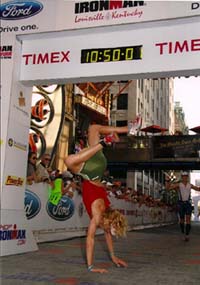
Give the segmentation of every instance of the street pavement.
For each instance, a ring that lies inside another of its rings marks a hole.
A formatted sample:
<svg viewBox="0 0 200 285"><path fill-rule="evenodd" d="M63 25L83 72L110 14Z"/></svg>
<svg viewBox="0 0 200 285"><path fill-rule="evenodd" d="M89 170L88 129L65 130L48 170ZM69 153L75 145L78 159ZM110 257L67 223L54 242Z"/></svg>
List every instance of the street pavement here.
<svg viewBox="0 0 200 285"><path fill-rule="evenodd" d="M136 230L129 232L126 238L114 240L115 250L116 255L122 258L128 262L128 268L118 268L113 265L109 258L106 248L103 235L96 236L95 251L95 265L104 267L108 269L109 273L103 274L88 272L85 263L85 238L77 238L56 242L45 243L39 244L39 251L17 255L2 257L0 261L1 274L0 285L19 285L23 284L28 285L49 285L53 284L76 285L141 285L145 284L150 285L200 285L200 222L193 221L190 242L183 241L177 224L168 226L140 230Z"/></svg>

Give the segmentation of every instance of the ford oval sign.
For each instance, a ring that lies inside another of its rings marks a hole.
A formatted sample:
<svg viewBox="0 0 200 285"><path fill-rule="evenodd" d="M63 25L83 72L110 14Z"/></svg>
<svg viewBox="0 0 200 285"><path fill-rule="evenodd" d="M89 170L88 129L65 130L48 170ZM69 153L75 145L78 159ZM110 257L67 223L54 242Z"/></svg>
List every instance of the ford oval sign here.
<svg viewBox="0 0 200 285"><path fill-rule="evenodd" d="M24 209L26 214L26 216L28 220L36 216L39 212L41 208L41 202L38 196L34 193L27 189L25 191Z"/></svg>
<svg viewBox="0 0 200 285"><path fill-rule="evenodd" d="M37 14L43 9L43 5L40 2L36 1L10 1L12 2L7 2L1 5L0 6L0 19L5 20L18 20L28 18L33 16Z"/></svg>
<svg viewBox="0 0 200 285"><path fill-rule="evenodd" d="M63 196L60 200L58 204L56 205L54 205L50 202L48 202L46 207L47 211L47 212L51 218L52 218L59 221L63 221L67 220L73 216L75 207L74 204L73 200L66 196Z"/></svg>

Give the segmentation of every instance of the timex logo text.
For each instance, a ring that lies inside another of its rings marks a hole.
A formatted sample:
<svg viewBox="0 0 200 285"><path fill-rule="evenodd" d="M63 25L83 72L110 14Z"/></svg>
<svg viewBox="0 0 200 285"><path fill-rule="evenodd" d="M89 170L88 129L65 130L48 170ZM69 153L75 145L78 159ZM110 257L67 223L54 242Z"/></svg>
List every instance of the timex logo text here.
<svg viewBox="0 0 200 285"><path fill-rule="evenodd" d="M63 63L70 62L70 57L69 59L70 53L69 49L68 51L49 52L36 54L37 53L23 54L22 57L25 58L25 65L29 65L31 64L33 65L44 64Z"/></svg>
<svg viewBox="0 0 200 285"><path fill-rule="evenodd" d="M179 41L171 42L173 41L168 42L164 42L156 43L155 46L158 47L159 53L160 55L167 54L187 53L190 52L199 52L200 50L200 38L196 39L193 39L189 40Z"/></svg>

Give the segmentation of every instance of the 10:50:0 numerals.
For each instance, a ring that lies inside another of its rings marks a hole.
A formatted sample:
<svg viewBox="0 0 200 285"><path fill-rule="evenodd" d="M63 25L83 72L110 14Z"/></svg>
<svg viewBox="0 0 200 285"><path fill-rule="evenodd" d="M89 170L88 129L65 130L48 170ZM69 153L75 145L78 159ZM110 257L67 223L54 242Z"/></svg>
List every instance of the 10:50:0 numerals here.
<svg viewBox="0 0 200 285"><path fill-rule="evenodd" d="M81 50L81 63L89 63L108 62L127 61L134 60L138 60L142 59L142 47L141 45L139 46L130 46L113 48L109 48L89 49L85 49Z"/></svg>

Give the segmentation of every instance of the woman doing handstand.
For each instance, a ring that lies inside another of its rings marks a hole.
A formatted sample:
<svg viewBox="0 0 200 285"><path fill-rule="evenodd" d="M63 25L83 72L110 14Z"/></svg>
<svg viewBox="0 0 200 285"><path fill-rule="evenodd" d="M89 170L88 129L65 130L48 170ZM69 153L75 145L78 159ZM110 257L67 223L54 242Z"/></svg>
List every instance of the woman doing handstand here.
<svg viewBox="0 0 200 285"><path fill-rule="evenodd" d="M110 208L110 201L109 201L104 187L101 183L101 179L103 175L107 165L106 159L102 151L103 147L119 141L118 135L123 133L134 134L141 126L141 118L137 119L129 124L129 126L119 127L96 125L90 125L88 131L88 147L80 151L79 153L70 155L65 158L65 163L72 173L78 174L83 178L82 189L82 195L85 206L89 216L90 216L90 223L88 229L86 241L86 254L88 270L94 272L104 273L108 271L103 268L97 268L93 266L94 242L95 234L98 227L103 228L107 245L113 263L119 266L127 267L127 263L121 259L115 256L113 246L112 235L121 236L125 236L127 229L127 223L125 217L118 211ZM105 135L103 139L101 139L101 135Z"/></svg>

